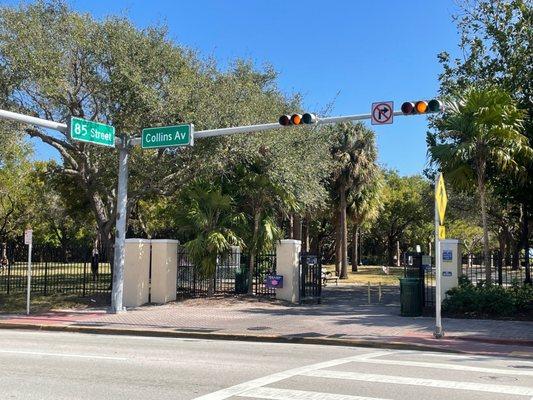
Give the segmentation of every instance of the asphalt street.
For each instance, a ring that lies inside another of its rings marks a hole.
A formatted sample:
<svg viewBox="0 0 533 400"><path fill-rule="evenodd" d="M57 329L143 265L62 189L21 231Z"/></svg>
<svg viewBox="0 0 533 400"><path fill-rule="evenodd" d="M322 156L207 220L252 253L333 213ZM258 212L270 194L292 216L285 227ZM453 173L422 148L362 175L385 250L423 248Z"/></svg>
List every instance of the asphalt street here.
<svg viewBox="0 0 533 400"><path fill-rule="evenodd" d="M496 400L533 399L533 361L513 358L377 349L308 345L197 340L187 339L159 338L0 330L0 394L2 399L196 399L209 400L230 399L345 400L368 399L427 399L438 400L463 399Z"/></svg>

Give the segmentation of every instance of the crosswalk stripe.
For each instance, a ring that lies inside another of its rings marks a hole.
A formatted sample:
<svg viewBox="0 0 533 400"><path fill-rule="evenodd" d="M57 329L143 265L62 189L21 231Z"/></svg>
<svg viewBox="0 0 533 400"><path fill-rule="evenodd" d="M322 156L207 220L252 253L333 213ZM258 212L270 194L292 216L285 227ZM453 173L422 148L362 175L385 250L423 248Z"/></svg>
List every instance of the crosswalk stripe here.
<svg viewBox="0 0 533 400"><path fill-rule="evenodd" d="M366 359L386 355L390 355L391 351L381 351L379 352L369 353L360 355L337 359L300 367L266 376L246 382L199 397L193 400L223 400L233 396L237 396L246 391L277 382L299 375L301 375L307 372L324 368L328 368L348 363L358 359Z"/></svg>
<svg viewBox="0 0 533 400"><path fill-rule="evenodd" d="M406 366L452 370L470 372L476 372L492 374L512 375L521 376L533 376L533 371L515 370L509 370L494 368L479 367L473 366L459 365L444 363L435 363L398 360L368 359L362 359L353 361L359 363L366 363L384 365L391 365Z"/></svg>
<svg viewBox="0 0 533 400"><path fill-rule="evenodd" d="M338 394L308 391L260 387L258 388L249 390L239 395L241 397L276 400L387 400L387 399L368 397L357 396Z"/></svg>
<svg viewBox="0 0 533 400"><path fill-rule="evenodd" d="M430 379L405 377L384 375L350 372L345 371L325 370L314 370L305 372L300 375L322 378L327 378L347 380L354 380L368 382L388 383L392 384L407 385L463 390L518 395L533 396L533 388L529 388L521 386L514 386L476 383L470 382L449 381Z"/></svg>

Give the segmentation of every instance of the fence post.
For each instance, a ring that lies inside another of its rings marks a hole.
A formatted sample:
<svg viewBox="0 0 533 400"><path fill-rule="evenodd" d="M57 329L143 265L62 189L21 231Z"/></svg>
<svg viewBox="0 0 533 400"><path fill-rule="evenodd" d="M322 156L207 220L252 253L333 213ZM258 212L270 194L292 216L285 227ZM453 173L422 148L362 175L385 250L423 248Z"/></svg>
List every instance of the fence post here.
<svg viewBox="0 0 533 400"><path fill-rule="evenodd" d="M498 282L498 283L501 287L502 286L503 280L502 273L503 275L502 266L502 254L499 253L501 252L498 252L497 263Z"/></svg>
<svg viewBox="0 0 533 400"><path fill-rule="evenodd" d="M87 263L85 259L83 266L83 280L82 293L82 297L85 297L86 293L86 279L87 281L86 267Z"/></svg>
<svg viewBox="0 0 533 400"><path fill-rule="evenodd" d="M45 261L44 281L44 295L47 295L48 271L48 261Z"/></svg>
<svg viewBox="0 0 533 400"><path fill-rule="evenodd" d="M8 267L7 284L7 294L10 294L10 290L11 276L11 261L10 263L8 259Z"/></svg>

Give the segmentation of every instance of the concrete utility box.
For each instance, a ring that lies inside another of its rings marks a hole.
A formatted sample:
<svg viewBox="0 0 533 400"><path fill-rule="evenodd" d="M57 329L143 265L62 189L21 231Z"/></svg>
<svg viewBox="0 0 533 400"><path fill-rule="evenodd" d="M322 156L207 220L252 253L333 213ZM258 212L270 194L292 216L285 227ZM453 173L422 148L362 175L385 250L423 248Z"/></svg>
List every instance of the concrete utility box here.
<svg viewBox="0 0 533 400"><path fill-rule="evenodd" d="M459 240L455 239L447 239L443 240L440 240L440 254L442 271L441 282L441 293L443 300L445 297L445 293L451 289L458 286L458 281L459 277L462 273L462 261L461 244Z"/></svg>
<svg viewBox="0 0 533 400"><path fill-rule="evenodd" d="M136 307L148 303L149 297L149 280L150 258L150 240L142 239L126 239L125 244L125 258L123 303L125 307Z"/></svg>
<svg viewBox="0 0 533 400"><path fill-rule="evenodd" d="M151 282L150 299L152 303L166 303L170 301L176 300L177 272L177 252L179 241L167 239L154 239L150 241L152 246L151 257Z"/></svg>
<svg viewBox="0 0 533 400"><path fill-rule="evenodd" d="M283 276L283 288L276 288L276 298L294 303L299 303L300 276L299 257L301 249L301 240L286 239L281 241L277 244L276 251L276 274Z"/></svg>

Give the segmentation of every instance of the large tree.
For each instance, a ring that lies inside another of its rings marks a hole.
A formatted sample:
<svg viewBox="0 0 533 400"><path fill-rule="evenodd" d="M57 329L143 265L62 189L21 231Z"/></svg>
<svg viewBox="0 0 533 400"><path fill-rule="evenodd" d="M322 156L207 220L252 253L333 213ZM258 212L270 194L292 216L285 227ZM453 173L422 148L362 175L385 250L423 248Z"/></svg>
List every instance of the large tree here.
<svg viewBox="0 0 533 400"><path fill-rule="evenodd" d="M499 1L483 0L462 0L458 2L459 11L455 17L460 33L460 47L462 57L453 59L446 51L439 54L439 59L443 65L444 70L440 77L442 95L459 95L469 86L497 85L507 91L517 102L519 108L525 110L526 114L522 133L528 137L529 143L533 147L533 77L532 73L533 57L531 46L533 39L533 8L531 0L503 0ZM532 220L533 210L533 162L529 162L527 166L528 172L525 178L510 178L504 175L501 179L496 179L493 186L494 192L502 201L502 208L518 208L516 213L521 222L521 244L526 256L529 252L531 232L528 230ZM530 281L529 257L525 256L526 279Z"/></svg>
<svg viewBox="0 0 533 400"><path fill-rule="evenodd" d="M119 135L137 136L143 127L188 122L194 123L197 130L270 121L282 113L297 109L298 97L288 99L275 87L276 74L270 67L258 72L250 63L236 61L227 71L221 72L213 62L199 60L193 52L177 45L168 39L165 27L151 27L140 30L125 18L111 17L98 21L88 15L73 12L63 1L38 1L34 4L0 8L0 101L5 108L65 123L71 115L114 125ZM131 149L130 165L129 210L140 200L172 193L188 181L202 175L223 174L227 165L240 157L242 152L259 155L260 145L276 143L276 133L262 135L241 135L237 137L205 139L196 142L194 148L178 150L142 151L137 148ZM89 202L101 237L111 252L116 212L116 153L110 149L74 141L67 135L27 126L23 131L56 149L62 160L61 172L72 177ZM311 203L318 187L310 162L302 161L306 168L294 168L296 161L290 165L278 150L276 161L293 172L285 176L284 187L299 189L299 193ZM303 153L314 144L302 136L305 130L300 130L298 152ZM312 177L306 181L302 176ZM296 153L289 148L289 154Z"/></svg>
<svg viewBox="0 0 533 400"><path fill-rule="evenodd" d="M529 147L527 138L521 133L523 118L523 113L517 108L515 103L506 92L495 88L470 89L455 102L450 102L444 116L437 121L436 125L440 131L439 141L430 142L429 152L432 160L438 164L441 170L450 181L458 186L467 187L474 184L479 196L483 230L484 263L486 271L486 280L490 285L491 273L487 211L487 186L489 182L489 171L494 170L503 173L525 173L525 168L521 163L522 159L531 157L533 150Z"/></svg>
<svg viewBox="0 0 533 400"><path fill-rule="evenodd" d="M374 132L361 123L350 124L344 123L333 127L329 130L333 133L335 139L330 150L333 159L336 163L333 171L331 184L335 201L336 208L334 212L336 216L337 242L337 257L340 261L340 279L347 279L348 267L348 224L347 215L349 197L354 203L354 220L364 216L361 200L365 190L369 191L369 186L376 184L376 177L379 172L377 164L377 152ZM358 205L361 212L357 213Z"/></svg>

